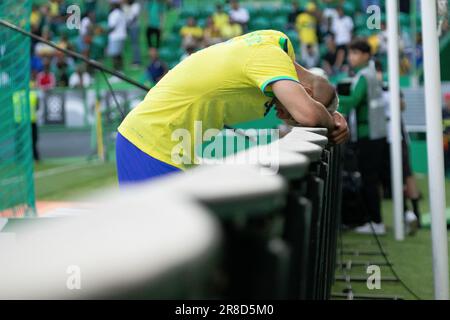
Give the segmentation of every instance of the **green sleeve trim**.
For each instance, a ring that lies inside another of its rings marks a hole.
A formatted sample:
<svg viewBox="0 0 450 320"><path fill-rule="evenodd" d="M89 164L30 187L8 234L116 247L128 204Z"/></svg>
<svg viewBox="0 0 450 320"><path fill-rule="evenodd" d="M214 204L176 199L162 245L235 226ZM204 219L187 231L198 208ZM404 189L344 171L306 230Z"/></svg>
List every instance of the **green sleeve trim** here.
<svg viewBox="0 0 450 320"><path fill-rule="evenodd" d="M279 42L279 44L283 51L287 53L288 55L288 48L287 39L283 37L280 37Z"/></svg>
<svg viewBox="0 0 450 320"><path fill-rule="evenodd" d="M279 77L275 77L268 80L263 83L260 88L261 90L264 94L265 95L272 98L276 96L273 93L273 92L266 91L267 86L275 82L282 80L286 80L293 81L297 83L299 83L300 82L296 79L292 77L286 76L277 76Z"/></svg>

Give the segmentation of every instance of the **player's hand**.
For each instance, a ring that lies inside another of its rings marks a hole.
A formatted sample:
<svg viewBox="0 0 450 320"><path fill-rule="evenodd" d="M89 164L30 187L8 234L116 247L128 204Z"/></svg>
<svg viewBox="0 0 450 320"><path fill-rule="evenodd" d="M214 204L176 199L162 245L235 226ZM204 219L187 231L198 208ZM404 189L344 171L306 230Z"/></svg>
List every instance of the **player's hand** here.
<svg viewBox="0 0 450 320"><path fill-rule="evenodd" d="M334 144L339 144L343 143L347 141L349 137L349 130L347 122L343 115L338 112L334 112L332 115L334 122L335 126L333 131L329 133L328 137L330 142Z"/></svg>

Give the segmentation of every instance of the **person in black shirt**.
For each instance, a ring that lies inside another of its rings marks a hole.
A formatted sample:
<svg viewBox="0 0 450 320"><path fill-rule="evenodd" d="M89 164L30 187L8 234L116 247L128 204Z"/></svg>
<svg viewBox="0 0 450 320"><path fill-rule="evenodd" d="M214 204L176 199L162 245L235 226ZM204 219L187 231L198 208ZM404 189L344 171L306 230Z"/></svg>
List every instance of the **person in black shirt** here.
<svg viewBox="0 0 450 320"><path fill-rule="evenodd" d="M345 53L343 50L338 50L335 42L333 34L329 34L326 38L326 42L327 50L322 59L322 68L326 71L328 75L333 75L338 72L341 68L344 61Z"/></svg>
<svg viewBox="0 0 450 320"><path fill-rule="evenodd" d="M297 1L292 1L292 6L291 11L288 16L288 23L287 28L295 30L295 25L297 16L301 13L302 13L302 10L300 9Z"/></svg>

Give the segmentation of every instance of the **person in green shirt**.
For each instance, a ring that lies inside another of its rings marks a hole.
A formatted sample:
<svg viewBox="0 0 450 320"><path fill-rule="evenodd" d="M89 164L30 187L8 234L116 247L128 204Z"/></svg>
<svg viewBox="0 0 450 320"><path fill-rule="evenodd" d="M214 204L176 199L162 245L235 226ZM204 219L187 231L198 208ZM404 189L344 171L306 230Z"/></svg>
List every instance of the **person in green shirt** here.
<svg viewBox="0 0 450 320"><path fill-rule="evenodd" d="M163 0L147 0L147 21L148 23L146 32L147 40L149 48L159 48L160 44L161 34L161 29L163 24L164 14L165 5Z"/></svg>
<svg viewBox="0 0 450 320"><path fill-rule="evenodd" d="M383 162L379 159L384 159L382 155L386 141L386 119L384 111L385 104L382 93L382 84L377 78L376 70L371 55L371 49L366 39L355 39L349 47L349 63L356 73L353 79L349 95L339 95L339 111L344 115L349 118L349 122L354 124L353 129L352 141L356 141L357 159L362 181L362 187L361 191L367 223L354 230L359 233L372 233L372 225L377 234L385 234L385 227L382 221L381 208L380 180L383 170Z"/></svg>

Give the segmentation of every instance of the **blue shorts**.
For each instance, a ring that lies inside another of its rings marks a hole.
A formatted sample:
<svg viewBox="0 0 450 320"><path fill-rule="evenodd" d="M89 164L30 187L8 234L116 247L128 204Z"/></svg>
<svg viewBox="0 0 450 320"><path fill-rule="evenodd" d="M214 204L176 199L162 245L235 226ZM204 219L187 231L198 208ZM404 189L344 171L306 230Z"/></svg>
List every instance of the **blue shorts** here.
<svg viewBox="0 0 450 320"><path fill-rule="evenodd" d="M181 171L180 169L158 160L143 152L119 133L118 132L116 142L116 161L119 184L121 186L128 184L146 181L164 175Z"/></svg>

